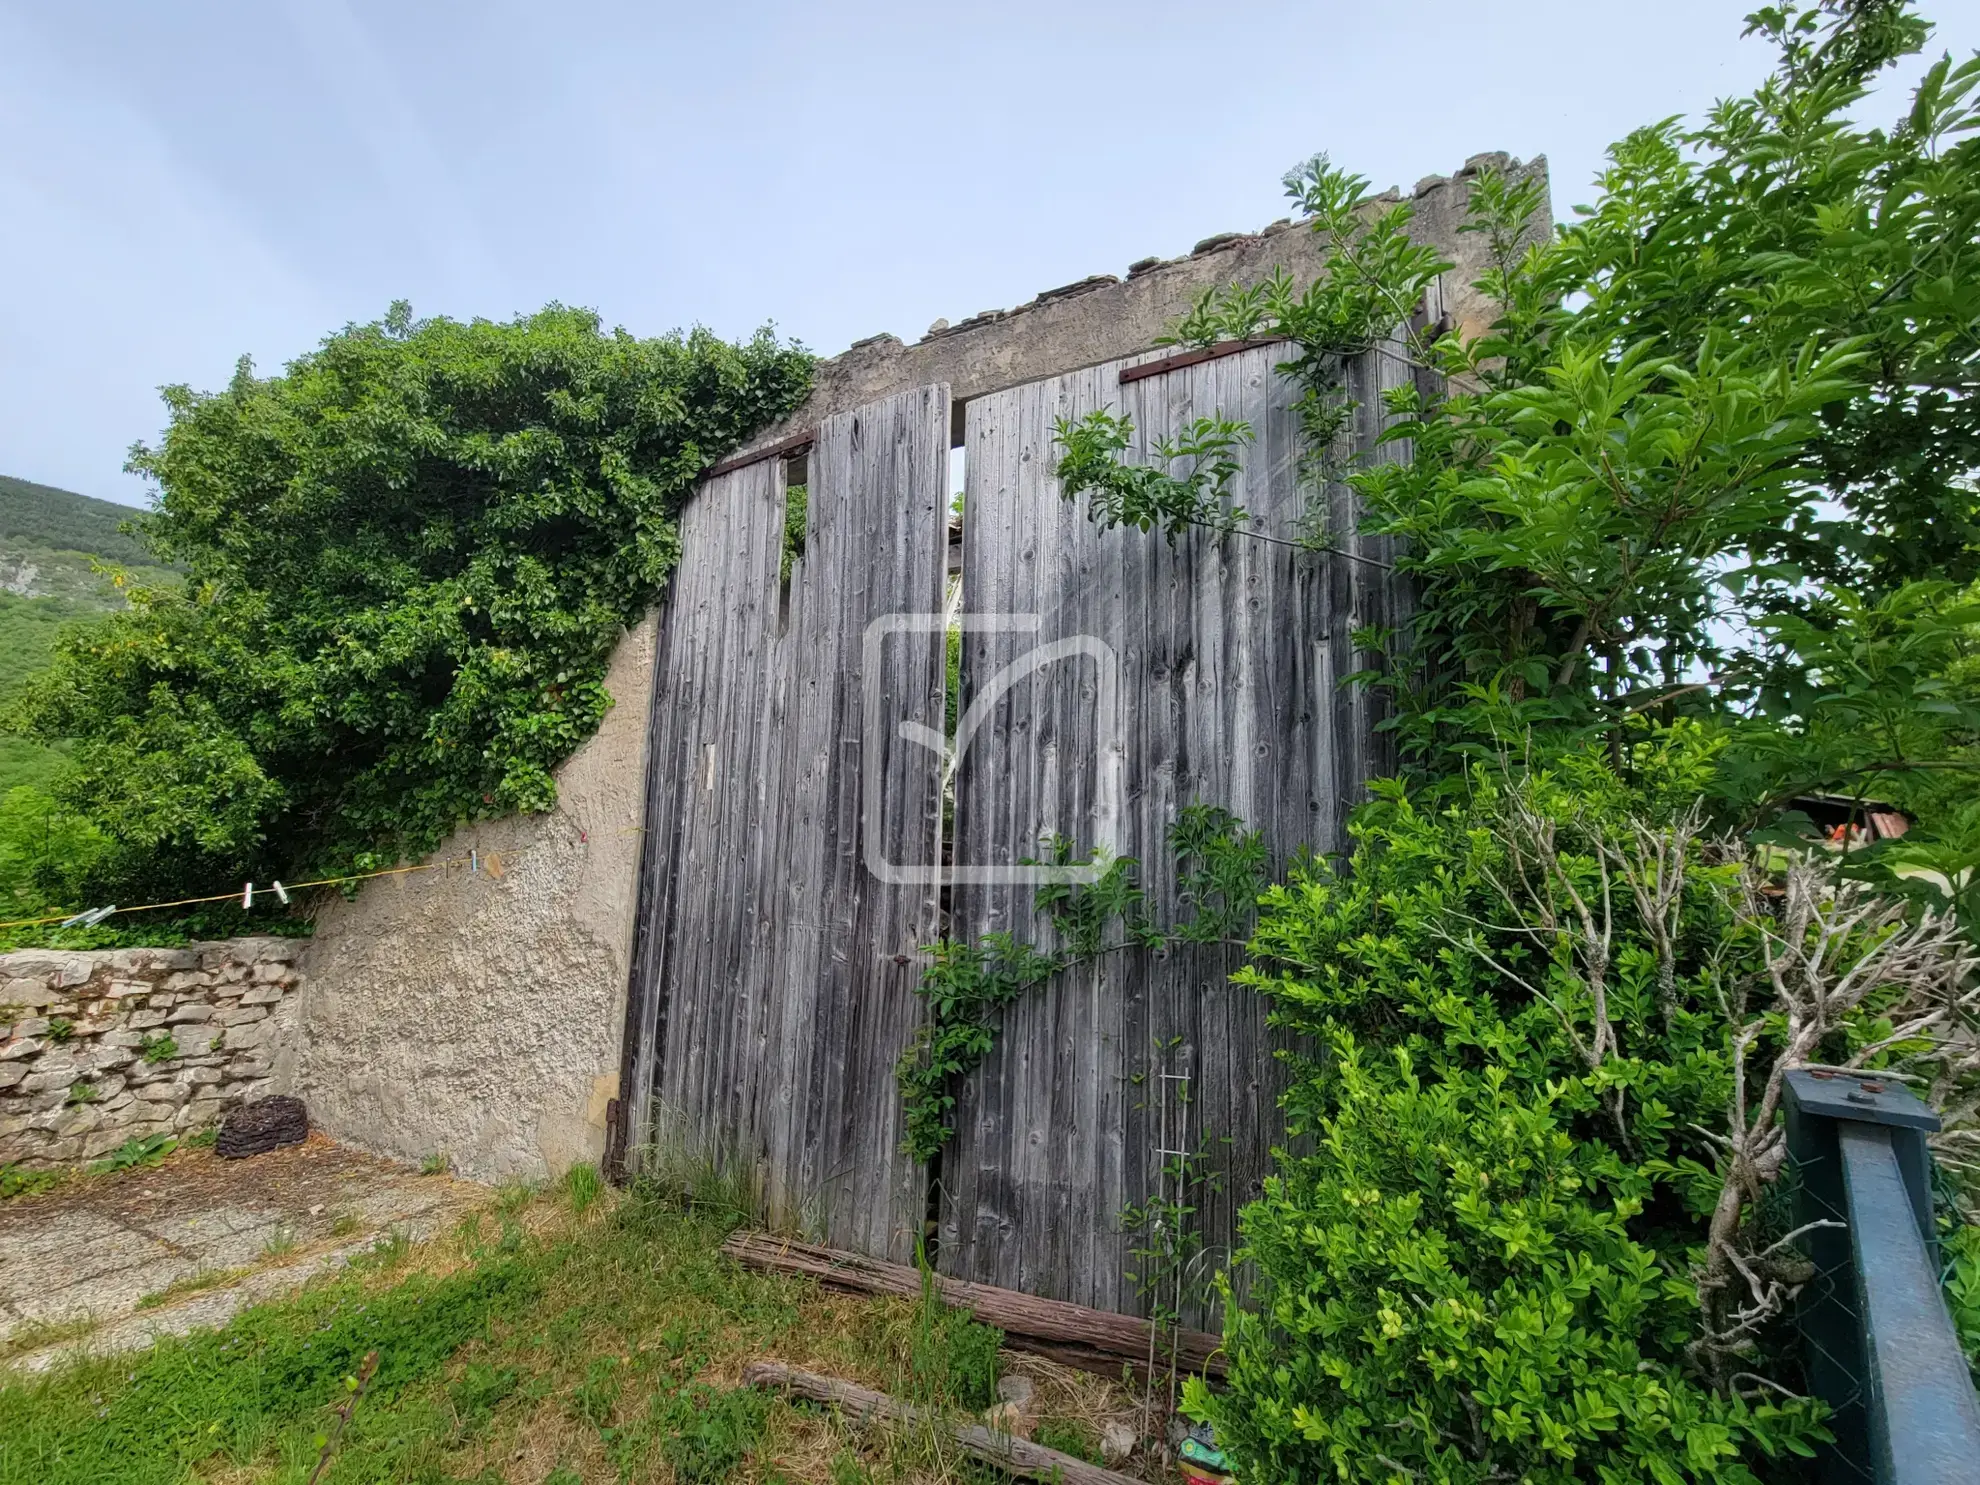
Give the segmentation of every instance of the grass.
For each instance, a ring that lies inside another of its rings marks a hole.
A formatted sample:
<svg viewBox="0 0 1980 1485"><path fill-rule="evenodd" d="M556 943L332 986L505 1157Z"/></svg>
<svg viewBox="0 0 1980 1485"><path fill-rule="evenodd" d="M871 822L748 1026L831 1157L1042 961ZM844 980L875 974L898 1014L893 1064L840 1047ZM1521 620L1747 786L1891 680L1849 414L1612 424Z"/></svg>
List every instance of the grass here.
<svg viewBox="0 0 1980 1485"><path fill-rule="evenodd" d="M143 1310L165 1306L189 1295L230 1284L252 1272L252 1266L243 1266L234 1268L201 1270L173 1281L163 1289L144 1295L137 1301L136 1309Z"/></svg>
<svg viewBox="0 0 1980 1485"><path fill-rule="evenodd" d="M1048 1410L1078 1421L1132 1410L1126 1397L1097 1380L998 1354L996 1333L932 1304L869 1300L823 1291L805 1280L745 1272L717 1251L730 1224L659 1189L619 1193L580 1177L528 1195L386 1262L366 1261L321 1278L291 1297L244 1311L223 1330L163 1341L142 1355L79 1360L52 1374L0 1384L0 1485L67 1485L87 1481L303 1485L364 1355L376 1349L380 1364L344 1435L328 1480L332 1485L645 1481L692 1485L860 1485L883 1481L1002 1481L959 1459L936 1438L864 1435L824 1412L739 1388L742 1365L767 1355L967 1413L989 1398L1000 1363L1032 1370Z"/></svg>
<svg viewBox="0 0 1980 1485"><path fill-rule="evenodd" d="M100 1322L95 1316L81 1316L60 1322L33 1321L16 1328L0 1341L0 1362L46 1347L80 1339L92 1333L99 1327Z"/></svg>

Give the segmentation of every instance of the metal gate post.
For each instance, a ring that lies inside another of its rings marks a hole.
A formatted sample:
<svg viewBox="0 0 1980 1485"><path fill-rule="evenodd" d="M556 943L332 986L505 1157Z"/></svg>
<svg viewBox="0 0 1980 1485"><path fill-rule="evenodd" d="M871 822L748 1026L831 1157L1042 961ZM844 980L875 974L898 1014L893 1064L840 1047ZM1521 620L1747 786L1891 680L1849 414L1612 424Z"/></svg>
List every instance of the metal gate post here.
<svg viewBox="0 0 1980 1485"><path fill-rule="evenodd" d="M1803 1248L1817 1269L1797 1306L1811 1388L1831 1406L1836 1444L1827 1452L1824 1474L1831 1481L1875 1480L1885 1485L1980 1485L1980 1405L1943 1297L1925 1135L1939 1127L1938 1117L1902 1086L1869 1075L1800 1068L1787 1074L1788 1149L1799 1179L1797 1223L1842 1220L1848 1227L1819 1229L1807 1235Z"/></svg>

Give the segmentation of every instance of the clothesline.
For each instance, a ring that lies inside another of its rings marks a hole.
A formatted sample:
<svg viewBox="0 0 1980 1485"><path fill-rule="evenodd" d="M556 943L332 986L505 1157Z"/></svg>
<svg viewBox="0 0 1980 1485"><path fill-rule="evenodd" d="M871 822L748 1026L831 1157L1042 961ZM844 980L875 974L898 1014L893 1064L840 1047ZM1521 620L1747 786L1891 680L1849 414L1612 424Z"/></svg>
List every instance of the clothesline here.
<svg viewBox="0 0 1980 1485"><path fill-rule="evenodd" d="M489 874L499 879L504 875L504 862L524 855L530 846L507 852L480 853L477 848L468 854L437 861L293 883L274 882L269 887L286 903L288 892L384 877L436 870L465 864L477 873L485 866ZM131 906L113 906L79 914L59 913L37 918L0 922L0 930L62 924L86 917L92 926L115 914L137 913L242 899L244 906L250 906L255 885L250 882L241 890Z"/></svg>

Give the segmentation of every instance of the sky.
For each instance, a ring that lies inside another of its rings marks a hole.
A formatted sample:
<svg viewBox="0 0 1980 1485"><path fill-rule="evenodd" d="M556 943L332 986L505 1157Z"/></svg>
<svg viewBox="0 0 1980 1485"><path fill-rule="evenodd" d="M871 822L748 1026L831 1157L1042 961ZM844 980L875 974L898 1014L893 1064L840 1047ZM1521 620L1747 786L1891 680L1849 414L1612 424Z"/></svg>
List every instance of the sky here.
<svg viewBox="0 0 1980 1485"><path fill-rule="evenodd" d="M1448 173L1487 149L1550 158L1556 216L1586 198L1606 145L1632 128L1751 88L1771 64L1764 45L1738 39L1746 3L1711 0L1251 4L926 3L699 4L481 0L0 0L0 472L140 505L147 487L121 470L130 444L160 432L159 385L223 386L243 353L271 372L345 323L373 320L402 297L421 315L504 318L560 300L645 336L696 323L740 337L767 321L824 355L883 330L913 341L938 317L954 321L1153 254L1173 257L1214 232L1257 229L1285 213L1278 178L1317 149L1383 187ZM1980 47L1980 5L1926 0L1938 50Z"/></svg>

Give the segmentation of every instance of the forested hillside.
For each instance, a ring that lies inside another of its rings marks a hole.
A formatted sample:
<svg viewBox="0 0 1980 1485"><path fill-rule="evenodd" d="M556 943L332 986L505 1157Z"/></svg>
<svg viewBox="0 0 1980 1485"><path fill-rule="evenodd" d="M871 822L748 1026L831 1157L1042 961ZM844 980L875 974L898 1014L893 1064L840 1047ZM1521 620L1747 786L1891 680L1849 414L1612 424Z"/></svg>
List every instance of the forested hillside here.
<svg viewBox="0 0 1980 1485"><path fill-rule="evenodd" d="M23 597L57 597L75 599L95 608L122 606L101 565L138 570L153 579L160 575L137 535L119 529L143 515L138 509L11 477L0 476L0 592ZM12 677L0 675L0 688L11 683Z"/></svg>
<svg viewBox="0 0 1980 1485"><path fill-rule="evenodd" d="M11 477L0 476L0 706L19 683L51 662L57 635L68 625L89 621L126 606L111 569L148 583L171 580L170 572L153 564L137 535L119 529L143 514L134 508ZM54 807L47 793L64 755L63 745L0 735L0 920L12 915L18 874L35 852L46 848L54 832Z"/></svg>

